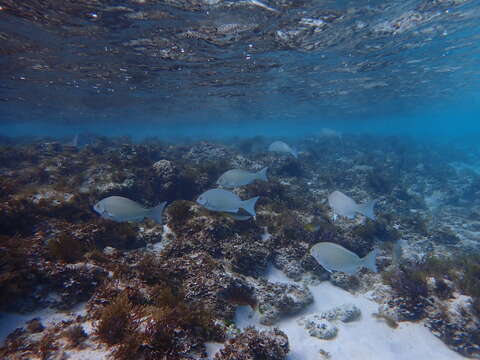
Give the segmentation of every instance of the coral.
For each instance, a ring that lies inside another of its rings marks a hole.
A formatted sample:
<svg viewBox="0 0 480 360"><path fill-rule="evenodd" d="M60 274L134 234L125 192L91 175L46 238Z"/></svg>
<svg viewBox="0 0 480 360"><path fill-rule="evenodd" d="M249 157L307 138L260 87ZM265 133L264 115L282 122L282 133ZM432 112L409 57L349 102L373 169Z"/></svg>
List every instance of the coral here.
<svg viewBox="0 0 480 360"><path fill-rule="evenodd" d="M323 340L328 340L332 339L336 336L338 332L338 328L334 324L320 316L316 314L312 314L299 319L299 324L304 326L308 332L310 336L316 337Z"/></svg>
<svg viewBox="0 0 480 360"><path fill-rule="evenodd" d="M289 351L289 345L287 336L279 330L275 329L267 332L267 331L260 332L253 328L247 328L240 334L228 342L215 356L215 360L284 360Z"/></svg>
<svg viewBox="0 0 480 360"><path fill-rule="evenodd" d="M332 284L350 292L354 292L359 289L360 285L360 282L357 276L344 273L340 272L329 273L329 279Z"/></svg>
<svg viewBox="0 0 480 360"><path fill-rule="evenodd" d="M244 236L243 237L237 236L225 246L223 251L225 257L230 263L234 271L247 275L258 276L262 274L266 270L270 256L270 250L260 241L256 241L250 237Z"/></svg>
<svg viewBox="0 0 480 360"><path fill-rule="evenodd" d="M294 314L303 309L313 301L313 297L309 290L305 285L295 284L271 283L264 280L259 280L255 287L255 296L258 302L258 310L260 314L260 322L265 325L272 325L281 318L281 316Z"/></svg>
<svg viewBox="0 0 480 360"><path fill-rule="evenodd" d="M331 309L323 312L319 314L319 317L330 321L337 320L344 322L350 322L360 319L361 312L359 308L352 304L344 304L339 306L338 306Z"/></svg>

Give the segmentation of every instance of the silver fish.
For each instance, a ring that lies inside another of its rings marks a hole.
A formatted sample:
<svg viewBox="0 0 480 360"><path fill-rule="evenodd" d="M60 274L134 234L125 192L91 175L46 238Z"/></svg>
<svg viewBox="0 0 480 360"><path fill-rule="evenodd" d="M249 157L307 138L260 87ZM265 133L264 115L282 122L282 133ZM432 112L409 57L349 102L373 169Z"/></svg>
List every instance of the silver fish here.
<svg viewBox="0 0 480 360"><path fill-rule="evenodd" d="M229 170L224 173L220 177L217 181L216 184L224 188L233 188L250 184L256 180L268 181L267 174L268 167L266 167L261 170L255 173L240 169L235 169Z"/></svg>
<svg viewBox="0 0 480 360"><path fill-rule="evenodd" d="M165 201L153 208L146 208L134 201L124 197L118 196L110 196L100 201L94 205L93 209L104 218L119 222L130 221L141 221L148 217L153 220L158 224L162 224L162 216L166 203Z"/></svg>
<svg viewBox="0 0 480 360"><path fill-rule="evenodd" d="M354 218L356 213L360 213L369 218L375 221L374 206L378 200L373 200L369 202L361 204L358 204L352 199L346 195L339 191L333 191L328 197L328 202L330 206L334 212L334 220L336 219L336 215L340 215L352 219Z"/></svg>
<svg viewBox="0 0 480 360"><path fill-rule="evenodd" d="M225 215L230 217L234 219L235 220L241 221L245 221L250 219L253 217L249 215L242 215L238 213L232 213L224 212Z"/></svg>
<svg viewBox="0 0 480 360"><path fill-rule="evenodd" d="M272 152L285 153L286 153L290 154L296 158L298 157L298 152L290 147L289 145L284 142L280 141L275 141L269 146L268 150Z"/></svg>
<svg viewBox="0 0 480 360"><path fill-rule="evenodd" d="M254 217L256 216L255 210L255 206L256 202L259 198L258 196L244 201L240 199L237 195L232 192L222 189L212 189L207 191L200 195L197 199L197 203L203 206L209 210L222 212L237 213L241 207L242 208Z"/></svg>
<svg viewBox="0 0 480 360"><path fill-rule="evenodd" d="M321 242L316 244L310 249L310 253L317 261L321 265L329 272L338 271L350 274L355 274L361 267L365 267L373 272L377 272L376 261L377 250L375 249L368 254L363 258L361 258L356 254L335 243L327 242Z"/></svg>

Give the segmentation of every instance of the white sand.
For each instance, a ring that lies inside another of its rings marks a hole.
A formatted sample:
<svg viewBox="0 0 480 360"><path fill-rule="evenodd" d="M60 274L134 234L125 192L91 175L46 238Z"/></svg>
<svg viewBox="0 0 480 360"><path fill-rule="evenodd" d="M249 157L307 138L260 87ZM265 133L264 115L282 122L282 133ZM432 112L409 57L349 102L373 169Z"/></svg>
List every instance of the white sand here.
<svg viewBox="0 0 480 360"><path fill-rule="evenodd" d="M465 358L452 351L420 323L400 323L397 329L390 328L386 324L370 315L378 311L378 306L375 302L369 299L367 294L356 296L332 285L328 282L324 282L316 286L309 286L314 298L314 303L299 315L282 320L275 325L286 333L289 339L291 352L288 356L288 360L321 360L320 349L329 352L332 360L409 360L413 359L456 360ZM302 315L324 311L345 303L352 303L362 310L361 320L349 323L336 322L339 331L337 337L331 340L321 340L310 336L305 329L297 324L297 319ZM24 326L27 321L36 317L40 319L44 325L69 318L85 310L80 307L71 313L62 313L49 309L26 315L0 313L0 347L7 335L17 328ZM235 322L240 329L252 325L260 329L269 329L259 323L259 314L247 306L242 306L237 309ZM82 351L69 351L69 358L76 360L104 360L108 353L105 349L93 347ZM265 275L268 280L274 282L294 282L286 277L282 272L271 266ZM216 343L207 343L208 358L213 360L214 354L224 345ZM87 332L91 332L87 325Z"/></svg>
<svg viewBox="0 0 480 360"><path fill-rule="evenodd" d="M45 327L49 326L62 321L75 319L79 315L85 315L86 311L85 307L86 302L78 305L69 312L61 312L57 310L48 308L27 314L0 313L0 347L4 345L6 337L17 328L25 327L27 322L37 317ZM108 349L102 344L97 344L87 340L84 344L84 348L80 349L71 349L64 352L65 359L74 360L107 360L109 353ZM82 325L85 331L88 335L92 334L93 330L91 322L87 322Z"/></svg>
<svg viewBox="0 0 480 360"><path fill-rule="evenodd" d="M378 360L403 360L420 359L453 360L465 358L451 350L420 323L400 323L398 328L392 329L382 321L376 319L370 315L378 311L378 304L368 298L368 294L355 296L327 282L323 282L317 286L309 286L315 301L301 314L281 321L275 325L286 333L290 342L290 349L289 360L319 360L323 358L318 354L321 349L328 352L333 360ZM302 315L324 311L345 303L351 303L357 306L362 312L360 320L349 323L335 322L339 330L337 337L331 340L321 340L310 336L305 329L297 324L297 319ZM250 325L264 329L269 328L258 323L259 315L247 306L243 306L237 309L236 318L236 325L242 329ZM271 267L266 275L269 281L292 282L280 271Z"/></svg>
<svg viewBox="0 0 480 360"><path fill-rule="evenodd" d="M63 320L73 319L78 315L85 315L85 302L77 306L69 312L60 312L60 311L48 308L26 314L6 313L0 312L0 346L3 346L6 337L16 329L19 328L25 327L27 322L37 317L45 327Z"/></svg>

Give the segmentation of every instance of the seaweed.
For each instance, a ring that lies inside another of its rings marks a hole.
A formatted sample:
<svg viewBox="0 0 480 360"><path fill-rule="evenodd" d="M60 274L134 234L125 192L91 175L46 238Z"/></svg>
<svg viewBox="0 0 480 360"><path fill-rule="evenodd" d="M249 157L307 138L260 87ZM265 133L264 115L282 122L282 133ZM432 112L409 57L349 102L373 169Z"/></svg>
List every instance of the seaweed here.
<svg viewBox="0 0 480 360"><path fill-rule="evenodd" d="M50 357L51 353L58 349L58 345L57 347L55 344L54 334L48 333L43 336L38 345L38 351L40 354L40 359L42 360L46 360Z"/></svg>
<svg viewBox="0 0 480 360"><path fill-rule="evenodd" d="M385 221L381 217L375 221L368 221L363 225L358 225L352 230L352 234L365 240L370 240L377 239L381 241L395 241L400 238L400 234L397 230L393 229L389 229Z"/></svg>
<svg viewBox="0 0 480 360"><path fill-rule="evenodd" d="M434 292L439 298L445 300L451 298L452 298L453 293L453 289L451 289L443 279L439 278L440 279L435 279L435 283Z"/></svg>
<svg viewBox="0 0 480 360"><path fill-rule="evenodd" d="M68 263L72 263L77 262L81 260L85 251L81 243L75 236L63 233L54 238L50 239L47 244L48 251L50 256L54 259L60 260Z"/></svg>
<svg viewBox="0 0 480 360"><path fill-rule="evenodd" d="M97 335L101 340L110 345L122 343L128 333L132 331L133 321L133 316L132 314L134 307L130 301L126 293L122 293L115 298L113 302L102 310L97 329Z"/></svg>
<svg viewBox="0 0 480 360"><path fill-rule="evenodd" d="M36 267L27 261L28 252L27 249L32 245L28 241L19 237L0 236L0 309L4 310L13 305L17 305L17 299L28 293L35 285L38 280L38 272Z"/></svg>
<svg viewBox="0 0 480 360"><path fill-rule="evenodd" d="M278 175L282 176L295 177L304 177L305 175L305 171L302 166L300 162L296 159L286 159L282 165L275 169L275 173Z"/></svg>
<svg viewBox="0 0 480 360"><path fill-rule="evenodd" d="M367 183L370 187L375 193L385 195L389 194L393 190L395 185L399 181L386 171L373 171L368 174L367 179Z"/></svg>
<svg viewBox="0 0 480 360"><path fill-rule="evenodd" d="M138 225L126 222L117 222L101 219L95 220L99 227L98 231L95 234L95 242L97 247L102 248L109 246L122 249L132 249L141 247L146 245L143 241L139 241L137 238Z"/></svg>
<svg viewBox="0 0 480 360"><path fill-rule="evenodd" d="M37 333L41 332L45 329L43 325L39 319L38 318L34 318L27 323L27 330L31 333Z"/></svg>
<svg viewBox="0 0 480 360"><path fill-rule="evenodd" d="M192 206L192 202L183 200L178 200L180 201L175 201L168 206L166 210L167 214L169 218L169 226L171 226L173 231L178 231L185 226L188 219L192 216L192 212L191 208Z"/></svg>
<svg viewBox="0 0 480 360"><path fill-rule="evenodd" d="M417 320L425 317L425 309L427 305L428 289L425 272L418 267L407 267L400 264L399 268L391 272L386 272L382 274L384 281L390 285L397 295L398 299L401 303L400 309L403 313L404 317L410 320Z"/></svg>
<svg viewBox="0 0 480 360"><path fill-rule="evenodd" d="M211 340L222 341L224 337L222 331L215 323L210 311L204 310L201 304L186 304L181 293L176 294L170 287L155 287L152 291L154 305L144 306L141 310L144 322L144 327L142 331L138 330L136 326L130 325L125 326L126 331L121 334L121 342L117 341L120 345L114 352L115 358L121 360L144 358L149 359L184 359L185 341L189 342L192 348L203 342Z"/></svg>
<svg viewBox="0 0 480 360"><path fill-rule="evenodd" d="M383 313L372 313L372 316L376 318L376 319L383 320L390 328L394 329L398 328L398 324L396 320L391 317Z"/></svg>
<svg viewBox="0 0 480 360"><path fill-rule="evenodd" d="M263 331L262 332L252 327L248 327L243 332L232 339L215 355L215 360L235 360L240 359L263 360L273 360L284 359L289 351L289 346L288 339L285 334L278 329L274 329L268 333Z"/></svg>
<svg viewBox="0 0 480 360"><path fill-rule="evenodd" d="M81 325L73 325L66 329L62 334L68 341L71 347L76 347L80 345L88 336Z"/></svg>
<svg viewBox="0 0 480 360"><path fill-rule="evenodd" d="M135 267L135 271L140 279L144 281L147 285L166 284L170 279L167 272L160 266L159 261L156 257L151 254L148 254L143 257Z"/></svg>

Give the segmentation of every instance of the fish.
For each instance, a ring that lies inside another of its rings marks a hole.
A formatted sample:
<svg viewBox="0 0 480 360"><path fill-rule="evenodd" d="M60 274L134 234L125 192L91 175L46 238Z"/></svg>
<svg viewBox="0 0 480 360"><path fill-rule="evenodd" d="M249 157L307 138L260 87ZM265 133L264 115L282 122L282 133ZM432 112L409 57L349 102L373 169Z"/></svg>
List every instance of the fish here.
<svg viewBox="0 0 480 360"><path fill-rule="evenodd" d="M285 153L286 153L290 154L296 158L298 158L298 152L290 147L289 145L284 142L280 141L276 141L269 145L268 150L272 152Z"/></svg>
<svg viewBox="0 0 480 360"><path fill-rule="evenodd" d="M224 212L224 215L228 216L234 219L235 220L241 221L245 221L250 219L253 217L250 215L242 215L238 213L232 213Z"/></svg>
<svg viewBox="0 0 480 360"><path fill-rule="evenodd" d="M377 250L376 248L363 258L361 258L356 254L335 243L327 242L321 242L316 244L310 249L310 253L320 265L330 272L337 271L343 272L351 275L356 273L360 268L365 267L373 272L377 272L376 262Z"/></svg>
<svg viewBox="0 0 480 360"><path fill-rule="evenodd" d="M119 222L134 221L141 221L148 217L153 220L158 224L162 224L162 215L167 202L161 202L155 207L151 208L147 208L136 202L127 198L119 196L111 196L101 200L94 205L93 209L104 218Z"/></svg>
<svg viewBox="0 0 480 360"><path fill-rule="evenodd" d="M234 193L230 191L222 189L210 189L200 195L197 199L197 203L201 205L207 209L212 211L216 211L232 213L237 213L239 209L243 209L255 218L256 217L255 206L256 203L259 198L258 196L247 200L242 200Z"/></svg>
<svg viewBox="0 0 480 360"><path fill-rule="evenodd" d="M392 264L396 266L399 266L402 260L403 252L404 254L404 249L408 243L407 242L407 241L403 239L398 239L395 243L392 250Z"/></svg>
<svg viewBox="0 0 480 360"><path fill-rule="evenodd" d="M333 129L327 128L322 128L318 134L319 137L330 138L341 138L342 136L343 135L339 132Z"/></svg>
<svg viewBox="0 0 480 360"><path fill-rule="evenodd" d="M333 191L328 197L328 202L330 206L334 212L334 220L336 219L336 215L340 215L352 219L355 217L355 213L360 213L372 220L376 219L374 212L374 206L377 201L376 199L362 204L358 204L352 199L346 195L339 191Z"/></svg>
<svg viewBox="0 0 480 360"><path fill-rule="evenodd" d="M229 170L222 174L218 180L217 180L216 184L224 188L233 188L250 184L256 180L268 181L267 174L268 167L266 167L261 170L255 173L240 169L235 169Z"/></svg>

